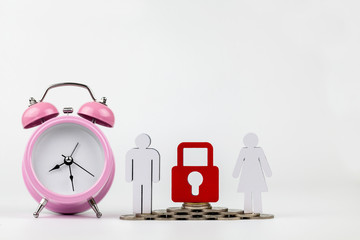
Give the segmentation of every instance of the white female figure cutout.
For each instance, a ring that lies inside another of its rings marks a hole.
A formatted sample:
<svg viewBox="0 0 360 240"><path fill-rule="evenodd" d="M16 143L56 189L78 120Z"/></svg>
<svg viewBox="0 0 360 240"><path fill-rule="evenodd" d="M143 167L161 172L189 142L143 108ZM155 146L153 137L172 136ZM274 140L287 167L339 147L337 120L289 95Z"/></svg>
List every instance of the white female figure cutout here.
<svg viewBox="0 0 360 240"><path fill-rule="evenodd" d="M135 141L137 148L134 148L128 151L126 157L126 181L129 182L133 181L133 210L134 214L141 213L152 213L152 182L159 182L160 178L160 156L157 150L152 148L148 148L151 143L150 137L146 134L140 134Z"/></svg>
<svg viewBox="0 0 360 240"><path fill-rule="evenodd" d="M262 213L262 207L261 192L267 192L268 190L265 180L264 173L268 177L272 177L272 172L262 149L263 148L257 147L258 141L258 137L254 133L250 133L245 136L243 140L245 147L241 149L233 174L233 178L238 178L240 174L240 179L238 187L238 192L244 192L244 213Z"/></svg>

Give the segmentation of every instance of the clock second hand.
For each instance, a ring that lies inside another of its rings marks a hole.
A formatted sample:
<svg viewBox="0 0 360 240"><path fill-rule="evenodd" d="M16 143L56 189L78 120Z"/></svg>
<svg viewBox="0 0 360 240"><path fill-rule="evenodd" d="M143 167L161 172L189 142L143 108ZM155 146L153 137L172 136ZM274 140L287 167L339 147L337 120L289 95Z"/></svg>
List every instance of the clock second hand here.
<svg viewBox="0 0 360 240"><path fill-rule="evenodd" d="M69 167L70 174L70 178L72 186L73 191L74 191L74 187L73 178L71 167L72 166L68 165Z"/></svg>
<svg viewBox="0 0 360 240"><path fill-rule="evenodd" d="M94 177L94 175L84 168L78 164L73 160L72 159L72 163L73 163L89 174ZM70 156L71 158L72 156L79 144L79 143L78 141Z"/></svg>
<svg viewBox="0 0 360 240"><path fill-rule="evenodd" d="M84 168L74 161L73 162L73 163L89 174L94 177L94 175Z"/></svg>

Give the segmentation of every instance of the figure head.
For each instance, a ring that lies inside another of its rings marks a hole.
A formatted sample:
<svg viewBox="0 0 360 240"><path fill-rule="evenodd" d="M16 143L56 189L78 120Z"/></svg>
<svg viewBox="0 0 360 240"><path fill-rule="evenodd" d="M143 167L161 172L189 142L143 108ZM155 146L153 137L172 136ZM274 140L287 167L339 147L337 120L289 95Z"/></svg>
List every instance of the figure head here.
<svg viewBox="0 0 360 240"><path fill-rule="evenodd" d="M151 140L149 136L150 135L148 135L144 133L142 134L141 134L136 138L135 142L136 146L140 149L144 149L150 146L151 142Z"/></svg>
<svg viewBox="0 0 360 240"><path fill-rule="evenodd" d="M245 146L248 147L256 147L258 143L258 138L256 134L252 133L248 133L248 134L244 136L243 141Z"/></svg>

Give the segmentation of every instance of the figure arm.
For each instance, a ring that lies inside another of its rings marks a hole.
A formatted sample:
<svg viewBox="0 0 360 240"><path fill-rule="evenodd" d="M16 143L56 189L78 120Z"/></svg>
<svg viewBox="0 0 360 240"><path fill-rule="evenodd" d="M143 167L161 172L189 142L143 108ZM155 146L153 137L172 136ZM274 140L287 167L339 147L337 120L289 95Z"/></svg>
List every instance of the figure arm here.
<svg viewBox="0 0 360 240"><path fill-rule="evenodd" d="M269 165L266 157L263 150L260 147L259 149L259 160L262 168L265 174L265 176L270 177L272 176L272 172Z"/></svg>
<svg viewBox="0 0 360 240"><path fill-rule="evenodd" d="M158 182L160 181L160 155L158 151L154 149L153 149L152 166L153 178L153 182L157 183Z"/></svg>
<svg viewBox="0 0 360 240"><path fill-rule="evenodd" d="M134 162L133 157L133 149L132 149L128 151L126 155L125 171L126 181L129 182L133 181Z"/></svg>
<svg viewBox="0 0 360 240"><path fill-rule="evenodd" d="M233 172L233 176L234 178L238 178L240 174L241 169L245 160L245 152L244 148L242 148L239 154L236 165Z"/></svg>

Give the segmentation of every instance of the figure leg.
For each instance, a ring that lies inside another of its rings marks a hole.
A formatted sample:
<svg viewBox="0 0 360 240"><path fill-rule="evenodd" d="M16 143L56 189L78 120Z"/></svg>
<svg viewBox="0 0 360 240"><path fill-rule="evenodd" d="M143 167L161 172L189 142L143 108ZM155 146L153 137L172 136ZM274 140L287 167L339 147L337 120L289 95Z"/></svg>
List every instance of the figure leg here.
<svg viewBox="0 0 360 240"><path fill-rule="evenodd" d="M136 214L142 213L142 185L135 185L134 183L133 188L133 213Z"/></svg>
<svg viewBox="0 0 360 240"><path fill-rule="evenodd" d="M143 213L151 214L152 212L152 183L145 185L143 185Z"/></svg>
<svg viewBox="0 0 360 240"><path fill-rule="evenodd" d="M257 213L262 213L262 205L261 192L257 192L253 193L254 208L254 212Z"/></svg>
<svg viewBox="0 0 360 240"><path fill-rule="evenodd" d="M252 193L250 192L244 192L244 213L252 213Z"/></svg>

